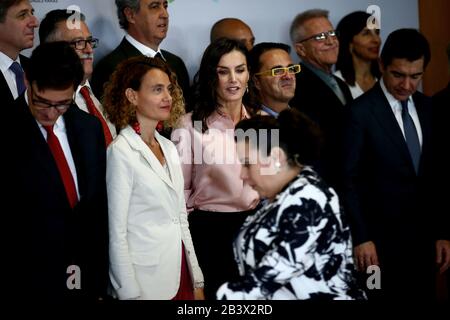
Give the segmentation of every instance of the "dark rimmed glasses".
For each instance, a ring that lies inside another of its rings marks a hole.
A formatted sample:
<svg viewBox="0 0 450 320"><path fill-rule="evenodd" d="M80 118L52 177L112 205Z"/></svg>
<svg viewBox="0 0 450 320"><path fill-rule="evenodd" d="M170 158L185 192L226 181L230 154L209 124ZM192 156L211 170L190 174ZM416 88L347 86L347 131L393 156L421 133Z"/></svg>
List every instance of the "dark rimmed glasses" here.
<svg viewBox="0 0 450 320"><path fill-rule="evenodd" d="M42 98L35 95L34 91L31 87L31 99L33 104L35 108L41 111L51 110L49 109L54 108L58 111L62 111L61 112L68 110L70 106L74 103L73 99L67 101L63 103L54 104L46 102L47 101L42 100Z"/></svg>
<svg viewBox="0 0 450 320"><path fill-rule="evenodd" d="M78 50L84 50L86 47L88 42L93 49L97 47L99 43L99 39L95 38L89 38L87 39L82 39L76 40L69 42L71 46Z"/></svg>
<svg viewBox="0 0 450 320"><path fill-rule="evenodd" d="M334 30L330 30L325 32L319 33L304 39L298 42L299 43L301 43L309 40L314 39L315 41L322 42L329 38L336 38L338 35L338 31Z"/></svg>

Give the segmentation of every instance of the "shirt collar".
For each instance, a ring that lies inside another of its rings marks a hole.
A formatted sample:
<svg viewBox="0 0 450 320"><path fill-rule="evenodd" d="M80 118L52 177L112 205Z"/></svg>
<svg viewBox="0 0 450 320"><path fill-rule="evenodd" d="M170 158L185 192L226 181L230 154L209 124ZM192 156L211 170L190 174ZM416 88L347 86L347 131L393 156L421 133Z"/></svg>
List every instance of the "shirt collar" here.
<svg viewBox="0 0 450 320"><path fill-rule="evenodd" d="M92 95L93 93L93 92L89 82L89 80L86 80L84 84L80 84L77 89L75 93L75 95L78 95L81 89L82 88L86 86L89 90Z"/></svg>
<svg viewBox="0 0 450 320"><path fill-rule="evenodd" d="M387 89L384 83L384 81L382 77L380 81L379 80L380 86L384 94L387 99L389 104L393 110L394 112L396 107L401 109L401 105L400 101L395 98ZM412 98L410 95L408 98L408 102L410 103L412 102Z"/></svg>
<svg viewBox="0 0 450 320"><path fill-rule="evenodd" d="M232 122L230 116L222 110L219 108L214 111L208 119L207 122L210 124L220 119L226 119ZM241 115L240 120L248 119L251 117L250 116L244 105L242 105L241 110Z"/></svg>
<svg viewBox="0 0 450 320"><path fill-rule="evenodd" d="M158 52L163 56L159 48L158 49L157 51L153 50L152 48L148 47L135 39L131 36L132 35L127 34L125 35L125 39L144 55L153 58Z"/></svg>
<svg viewBox="0 0 450 320"><path fill-rule="evenodd" d="M20 65L20 56L18 56L16 60L13 60L8 56L2 52L0 50L0 70L4 73L8 70L13 62L18 62Z"/></svg>
<svg viewBox="0 0 450 320"><path fill-rule="evenodd" d="M261 104L261 107L262 111L263 111L269 115L274 117L277 118L278 118L279 114L280 113L263 104ZM290 107L288 104L287 108L290 109Z"/></svg>

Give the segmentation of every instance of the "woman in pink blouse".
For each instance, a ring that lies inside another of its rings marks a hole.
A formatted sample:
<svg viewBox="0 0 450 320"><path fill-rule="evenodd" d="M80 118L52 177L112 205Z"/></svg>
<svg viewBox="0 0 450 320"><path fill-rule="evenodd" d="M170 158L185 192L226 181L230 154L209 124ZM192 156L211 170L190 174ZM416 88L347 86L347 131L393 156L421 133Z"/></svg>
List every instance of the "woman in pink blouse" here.
<svg viewBox="0 0 450 320"><path fill-rule="evenodd" d="M219 39L208 46L203 56L199 70L194 80L194 110L183 117L179 127L172 134L172 141L176 144L181 159L185 183L185 194L189 215L190 228L199 263L204 273L205 283L205 295L207 299L214 299L218 286L224 282L234 278L238 273L233 259L232 244L234 237L248 214L253 210L259 201L257 193L240 178L240 164L236 154L234 138L234 128L239 121L249 117L249 110L243 105L243 97L246 92L249 73L247 66L247 49L235 40Z"/></svg>

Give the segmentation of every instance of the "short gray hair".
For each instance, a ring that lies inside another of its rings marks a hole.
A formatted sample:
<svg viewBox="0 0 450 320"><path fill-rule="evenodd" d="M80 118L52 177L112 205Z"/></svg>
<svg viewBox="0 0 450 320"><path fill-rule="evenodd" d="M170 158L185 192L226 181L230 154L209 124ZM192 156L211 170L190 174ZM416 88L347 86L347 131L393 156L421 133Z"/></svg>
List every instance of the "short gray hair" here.
<svg viewBox="0 0 450 320"><path fill-rule="evenodd" d="M311 9L301 13L296 16L291 24L290 31L290 35L292 43L296 43L302 40L304 36L302 28L305 22L311 19L316 18L327 18L328 20L329 15L329 11L321 9Z"/></svg>
<svg viewBox="0 0 450 320"><path fill-rule="evenodd" d="M129 24L125 14L124 11L127 8L129 8L135 12L138 12L140 9L140 0L115 0L115 1L117 8L117 13L119 21L120 27L125 30L127 30L129 26Z"/></svg>

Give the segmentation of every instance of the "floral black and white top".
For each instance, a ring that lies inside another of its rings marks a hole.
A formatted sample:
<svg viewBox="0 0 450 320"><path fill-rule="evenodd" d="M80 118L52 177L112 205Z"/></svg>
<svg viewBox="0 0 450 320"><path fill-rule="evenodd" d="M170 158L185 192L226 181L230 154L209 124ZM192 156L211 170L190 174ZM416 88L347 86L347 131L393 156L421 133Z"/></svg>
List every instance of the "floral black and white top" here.
<svg viewBox="0 0 450 320"><path fill-rule="evenodd" d="M235 241L235 255L240 271L241 278L236 282L227 282L220 287L217 293L217 299L242 299L250 300L261 299L365 299L364 293L356 287L352 254L352 246L349 228L342 216L338 198L334 190L328 187L310 167L304 167L298 176L281 192L277 195L273 202L264 204L254 215L248 217Z"/></svg>

